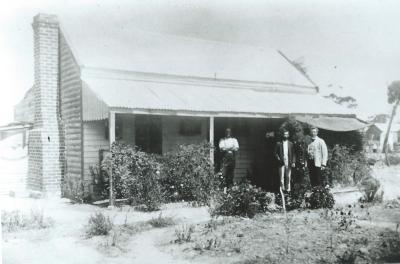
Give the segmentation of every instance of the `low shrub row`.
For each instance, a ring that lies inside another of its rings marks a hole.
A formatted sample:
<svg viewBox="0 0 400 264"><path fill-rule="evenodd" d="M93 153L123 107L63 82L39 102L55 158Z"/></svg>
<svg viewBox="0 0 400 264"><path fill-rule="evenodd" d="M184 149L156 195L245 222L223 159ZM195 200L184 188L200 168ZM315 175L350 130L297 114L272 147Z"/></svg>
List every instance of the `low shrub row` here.
<svg viewBox="0 0 400 264"><path fill-rule="evenodd" d="M112 145L111 155L104 159L100 171L104 176L106 198L109 192L108 187L108 172L112 171L114 187L115 198L127 198L132 205L139 205L146 210L156 210L160 208L161 203L169 202L186 201L199 205L210 205L211 200L219 206L213 208L213 213L223 215L239 215L252 217L256 212L266 211L274 196L267 193L247 182L237 185L222 192L221 185L222 181L214 171L214 167L209 157L211 146L207 143L195 145L180 146L178 150L163 156L146 153L133 146L117 142ZM366 186L367 193L364 201L371 201L371 195L375 197L379 186L371 183L370 170L363 155L351 151L348 147L335 146L331 153L332 158L326 171L330 178L334 178L336 182L358 183ZM333 196L325 188L317 188L310 192L309 181L294 184L292 194L286 199L286 206L288 210L300 208L331 208L334 203ZM296 179L308 179L307 169L296 168ZM276 200L277 205L281 205L280 194ZM351 179L347 176L351 174Z"/></svg>
<svg viewBox="0 0 400 264"><path fill-rule="evenodd" d="M210 199L215 192L220 188L220 181L215 172L209 156L211 146L207 142L200 145L194 145L180 146L178 151L162 156L147 153L140 150L136 147L121 143L114 142L111 149L111 154L104 159L102 165L102 172L105 177L104 181L105 185L105 194L109 192L109 173L112 169L113 182L114 184L113 189L116 198L128 198L132 205L144 205L148 211L158 210L162 202L166 202L187 201L202 205L209 204Z"/></svg>
<svg viewBox="0 0 400 264"><path fill-rule="evenodd" d="M11 232L20 230L35 229L42 229L51 227L54 223L53 219L49 217L45 217L43 211L31 210L29 214L23 212L18 210L11 211L1 211L1 224L4 231Z"/></svg>

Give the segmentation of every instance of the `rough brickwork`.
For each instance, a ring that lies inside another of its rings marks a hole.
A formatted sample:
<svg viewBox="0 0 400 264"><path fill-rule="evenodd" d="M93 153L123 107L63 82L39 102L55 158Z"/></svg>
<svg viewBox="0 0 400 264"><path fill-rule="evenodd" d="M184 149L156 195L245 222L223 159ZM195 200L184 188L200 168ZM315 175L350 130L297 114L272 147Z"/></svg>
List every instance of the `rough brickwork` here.
<svg viewBox="0 0 400 264"><path fill-rule="evenodd" d="M80 68L76 61L72 52L62 32L60 32L60 77L61 115L63 122L63 126L65 145L65 151L64 153L66 161L65 171L63 181L63 196L74 198L85 189L85 183L83 179L83 158L82 129L82 83L80 75Z"/></svg>
<svg viewBox="0 0 400 264"><path fill-rule="evenodd" d="M59 25L56 16L40 14L34 17L33 25L34 35L34 73L35 77L34 84L34 128L31 132L29 138L29 159L28 188L53 194L59 195L61 190L61 180L62 174L63 158L61 154L63 142L60 136L60 118L58 109L59 99L58 95L59 79L59 65L58 61L59 57Z"/></svg>

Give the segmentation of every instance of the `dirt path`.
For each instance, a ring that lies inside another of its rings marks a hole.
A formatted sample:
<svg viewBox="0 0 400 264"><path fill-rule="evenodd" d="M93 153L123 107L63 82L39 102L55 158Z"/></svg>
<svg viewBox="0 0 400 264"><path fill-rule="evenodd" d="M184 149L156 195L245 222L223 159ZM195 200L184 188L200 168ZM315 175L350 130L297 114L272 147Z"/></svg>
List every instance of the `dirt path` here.
<svg viewBox="0 0 400 264"><path fill-rule="evenodd" d="M161 251L159 245L160 241L164 241L166 237L170 236L171 228L166 229L157 229L145 232L135 237L135 239L130 243L130 247L133 250L128 254L133 256L134 263L149 264L157 263L168 264L186 264L193 263L193 261L176 259L176 258L166 253Z"/></svg>

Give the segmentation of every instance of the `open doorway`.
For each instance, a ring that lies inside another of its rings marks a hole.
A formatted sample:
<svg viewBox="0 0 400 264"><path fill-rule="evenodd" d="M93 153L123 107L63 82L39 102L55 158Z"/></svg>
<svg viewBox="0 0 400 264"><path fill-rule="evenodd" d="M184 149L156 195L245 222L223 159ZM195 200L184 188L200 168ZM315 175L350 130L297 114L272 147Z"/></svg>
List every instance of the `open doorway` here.
<svg viewBox="0 0 400 264"><path fill-rule="evenodd" d="M149 153L162 154L162 127L161 116L149 115L135 115L135 144L143 151Z"/></svg>
<svg viewBox="0 0 400 264"><path fill-rule="evenodd" d="M224 137L226 128L231 128L232 134L238 141L239 145L239 150L236 159L236 165L234 173L234 178L237 183L245 179L249 180L254 184L268 191L274 191L279 187L278 172L274 157L274 150L277 138L276 135L280 125L284 122L284 119L239 118L214 118L214 142L216 151L214 157L217 171L221 169L222 154L219 149L219 140Z"/></svg>

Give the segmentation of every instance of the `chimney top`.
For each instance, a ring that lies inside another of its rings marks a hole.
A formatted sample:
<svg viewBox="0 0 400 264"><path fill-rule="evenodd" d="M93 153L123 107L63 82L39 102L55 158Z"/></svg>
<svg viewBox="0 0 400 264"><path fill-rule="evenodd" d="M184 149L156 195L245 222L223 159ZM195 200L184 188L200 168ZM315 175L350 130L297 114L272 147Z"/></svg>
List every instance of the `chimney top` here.
<svg viewBox="0 0 400 264"><path fill-rule="evenodd" d="M32 25L34 26L38 24L45 24L49 25L58 26L59 24L59 23L57 15L41 13L38 13L33 19L33 23Z"/></svg>

